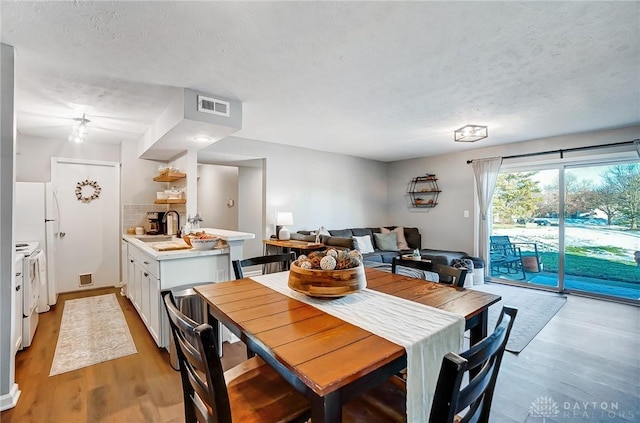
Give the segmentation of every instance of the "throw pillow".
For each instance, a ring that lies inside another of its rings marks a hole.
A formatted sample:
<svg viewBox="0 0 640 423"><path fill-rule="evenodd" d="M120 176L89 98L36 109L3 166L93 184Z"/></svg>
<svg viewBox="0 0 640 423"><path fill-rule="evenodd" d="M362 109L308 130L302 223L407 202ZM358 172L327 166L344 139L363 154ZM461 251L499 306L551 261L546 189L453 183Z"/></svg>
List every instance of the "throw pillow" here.
<svg viewBox="0 0 640 423"><path fill-rule="evenodd" d="M406 239L404 233L404 228L400 226L398 226L392 231L384 227L380 228L381 233L385 234L388 233L395 232L397 237L397 249L400 250L405 250L409 249L409 247Z"/></svg>
<svg viewBox="0 0 640 423"><path fill-rule="evenodd" d="M354 249L354 241L350 238L335 237L325 236L321 236L321 242L327 246L343 248L350 249Z"/></svg>
<svg viewBox="0 0 640 423"><path fill-rule="evenodd" d="M352 237L355 248L363 254L375 252L374 251L370 235L360 237L354 236Z"/></svg>
<svg viewBox="0 0 640 423"><path fill-rule="evenodd" d="M322 225L319 229L319 235L323 236L330 236L330 234L328 230L323 226Z"/></svg>
<svg viewBox="0 0 640 423"><path fill-rule="evenodd" d="M374 233L375 243L378 249L386 251L398 251L397 238L397 234L394 232L384 234L382 233Z"/></svg>
<svg viewBox="0 0 640 423"><path fill-rule="evenodd" d="M474 265L472 260L468 259L454 259L452 260L452 264L451 266L455 268L467 269L469 271L473 271L474 269Z"/></svg>

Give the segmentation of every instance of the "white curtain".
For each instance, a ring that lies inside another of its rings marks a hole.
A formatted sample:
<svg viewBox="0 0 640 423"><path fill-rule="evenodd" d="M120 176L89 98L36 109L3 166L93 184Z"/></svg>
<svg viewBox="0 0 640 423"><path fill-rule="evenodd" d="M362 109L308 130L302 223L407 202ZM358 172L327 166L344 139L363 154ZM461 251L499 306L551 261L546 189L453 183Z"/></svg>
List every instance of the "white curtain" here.
<svg viewBox="0 0 640 423"><path fill-rule="evenodd" d="M484 259L486 265L484 270L486 275L488 274L489 260L489 219L487 215L493 196L500 167L502 163L502 157L473 160L472 165L475 177L480 209L479 246L478 250L480 257Z"/></svg>

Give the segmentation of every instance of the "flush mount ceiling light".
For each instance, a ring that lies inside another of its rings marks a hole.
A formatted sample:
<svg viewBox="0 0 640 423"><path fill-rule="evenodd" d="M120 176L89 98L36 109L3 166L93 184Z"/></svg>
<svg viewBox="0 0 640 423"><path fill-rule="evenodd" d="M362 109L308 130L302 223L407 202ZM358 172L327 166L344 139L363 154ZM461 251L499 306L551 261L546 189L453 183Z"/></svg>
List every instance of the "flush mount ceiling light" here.
<svg viewBox="0 0 640 423"><path fill-rule="evenodd" d="M211 138L206 136L197 136L193 137L194 140L200 142L207 142L211 141Z"/></svg>
<svg viewBox="0 0 640 423"><path fill-rule="evenodd" d="M87 128L87 124L90 123L90 120L86 119L86 115L83 114L82 118L74 118L73 120L79 123L74 127L72 132L69 137L69 141L73 141L79 144L84 143L87 137L88 132Z"/></svg>
<svg viewBox="0 0 640 423"><path fill-rule="evenodd" d="M466 125L454 131L454 140L457 142L474 142L488 137L488 127L479 125Z"/></svg>

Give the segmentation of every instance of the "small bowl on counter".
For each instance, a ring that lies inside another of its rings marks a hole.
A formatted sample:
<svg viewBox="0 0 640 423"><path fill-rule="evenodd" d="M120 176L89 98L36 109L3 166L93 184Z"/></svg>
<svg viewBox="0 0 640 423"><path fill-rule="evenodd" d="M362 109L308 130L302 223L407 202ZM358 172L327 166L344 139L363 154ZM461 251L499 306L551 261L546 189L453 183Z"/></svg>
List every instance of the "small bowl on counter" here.
<svg viewBox="0 0 640 423"><path fill-rule="evenodd" d="M218 238L190 238L190 244L194 249L199 250L211 250L218 246L220 239Z"/></svg>
<svg viewBox="0 0 640 423"><path fill-rule="evenodd" d="M184 234L183 233L182 238L187 245L192 246L191 241L193 239L197 238L197 235L193 234Z"/></svg>
<svg viewBox="0 0 640 423"><path fill-rule="evenodd" d="M204 239L209 238L216 238L217 240L217 237L210 235L203 231L198 231L196 232L184 233L182 234L182 238L185 242L187 245L191 246L191 240L193 239L204 238Z"/></svg>

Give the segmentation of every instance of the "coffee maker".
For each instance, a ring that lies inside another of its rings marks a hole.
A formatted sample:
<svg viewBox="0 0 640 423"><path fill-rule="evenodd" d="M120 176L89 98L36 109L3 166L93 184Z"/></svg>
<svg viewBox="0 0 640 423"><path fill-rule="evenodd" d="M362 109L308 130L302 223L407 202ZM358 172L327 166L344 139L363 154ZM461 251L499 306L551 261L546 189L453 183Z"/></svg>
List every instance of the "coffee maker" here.
<svg viewBox="0 0 640 423"><path fill-rule="evenodd" d="M147 213L147 218L149 222L149 231L146 233L154 235L163 234L167 231L166 230L165 223L163 223L165 212L151 211Z"/></svg>

